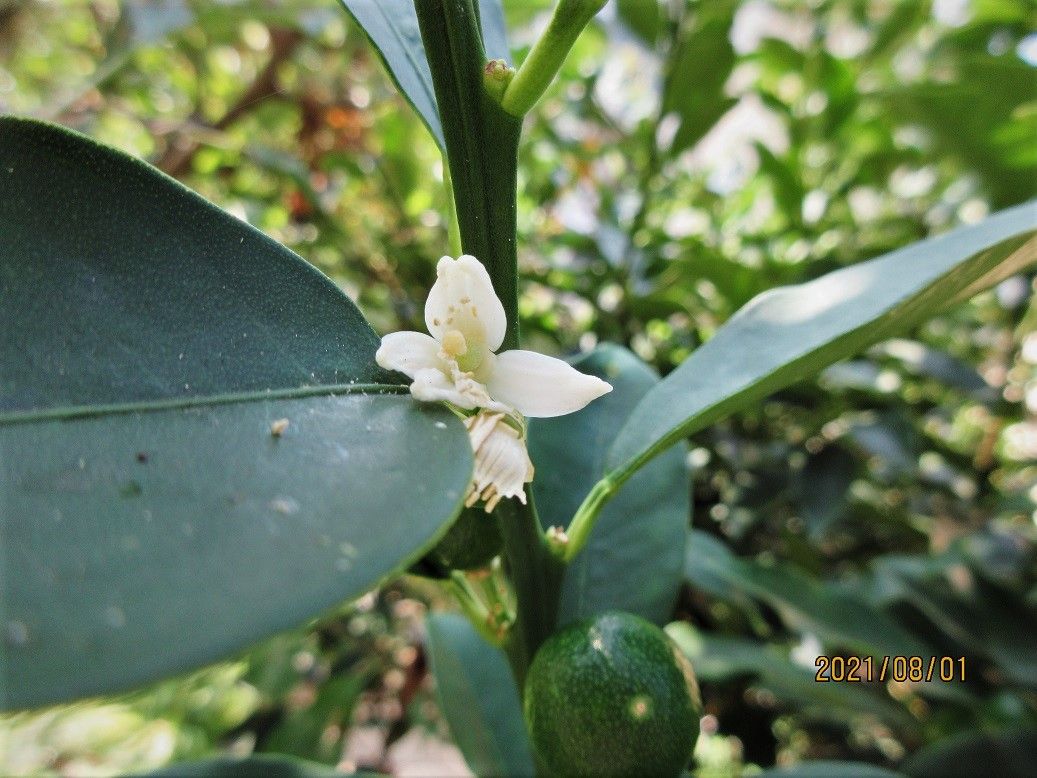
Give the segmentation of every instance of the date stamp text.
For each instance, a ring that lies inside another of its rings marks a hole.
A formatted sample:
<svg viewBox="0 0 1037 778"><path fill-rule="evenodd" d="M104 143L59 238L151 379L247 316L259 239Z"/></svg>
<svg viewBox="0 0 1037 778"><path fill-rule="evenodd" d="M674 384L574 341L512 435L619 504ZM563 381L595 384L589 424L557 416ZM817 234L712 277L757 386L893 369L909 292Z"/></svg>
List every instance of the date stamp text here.
<svg viewBox="0 0 1037 778"><path fill-rule="evenodd" d="M898 683L917 682L966 682L966 657L940 657L904 656L900 655L879 657L837 656L820 655L815 660L816 673L814 680L818 682L846 682L855 683L892 681Z"/></svg>

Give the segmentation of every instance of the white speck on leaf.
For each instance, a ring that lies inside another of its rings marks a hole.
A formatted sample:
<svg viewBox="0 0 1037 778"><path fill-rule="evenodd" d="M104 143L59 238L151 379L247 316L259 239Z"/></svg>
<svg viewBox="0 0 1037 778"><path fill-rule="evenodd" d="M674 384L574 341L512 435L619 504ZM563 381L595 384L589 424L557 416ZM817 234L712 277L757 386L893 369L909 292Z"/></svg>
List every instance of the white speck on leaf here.
<svg viewBox="0 0 1037 778"><path fill-rule="evenodd" d="M6 639L9 644L18 646L23 645L28 641L29 634L27 626L21 621L13 620L6 623L5 635Z"/></svg>
<svg viewBox="0 0 1037 778"><path fill-rule="evenodd" d="M118 607L113 605L106 608L105 613L105 622L114 629L118 629L126 625L126 617L124 611Z"/></svg>
<svg viewBox="0 0 1037 778"><path fill-rule="evenodd" d="M283 515L291 515L297 513L300 507L297 501L290 497L277 497L270 501L269 506L271 509Z"/></svg>
<svg viewBox="0 0 1037 778"><path fill-rule="evenodd" d="M282 418L271 423L270 430L271 435L280 438L288 428L290 423L287 418Z"/></svg>

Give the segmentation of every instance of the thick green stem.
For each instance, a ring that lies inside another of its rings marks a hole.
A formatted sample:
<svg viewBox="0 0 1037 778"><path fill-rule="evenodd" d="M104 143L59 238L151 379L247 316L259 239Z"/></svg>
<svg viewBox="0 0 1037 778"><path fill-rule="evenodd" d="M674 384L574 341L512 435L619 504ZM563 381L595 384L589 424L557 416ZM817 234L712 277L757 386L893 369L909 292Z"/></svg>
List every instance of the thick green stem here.
<svg viewBox="0 0 1037 778"><path fill-rule="evenodd" d="M521 117L531 109L545 92L564 62L578 36L590 21L605 4L606 0L560 0L545 31L535 44L505 90L501 105L505 111L513 116Z"/></svg>
<svg viewBox="0 0 1037 778"><path fill-rule="evenodd" d="M527 494L528 505L524 505L513 499L502 502L496 512L504 542L504 558L516 595L516 617L505 643L505 647L521 694L529 665L538 648L554 631L556 626L561 583L564 567L561 561L551 553L544 538L543 531L532 502L532 494Z"/></svg>
<svg viewBox="0 0 1037 778"><path fill-rule="evenodd" d="M622 467L607 474L594 485L577 510L565 533L567 539L564 545L560 547L560 558L565 563L570 563L586 544L605 504L632 475L640 469L650 457L640 457L627 463Z"/></svg>
<svg viewBox="0 0 1037 778"><path fill-rule="evenodd" d="M595 484L579 507L566 531L567 541L563 547L562 560L567 563L571 561L587 543L591 534L604 503L612 496L616 488L612 481L606 477Z"/></svg>
<svg viewBox="0 0 1037 778"><path fill-rule="evenodd" d="M414 0L427 59L430 67L446 145L446 150L462 249L480 260L488 269L495 291L505 307L508 327L502 349L512 349L518 346L516 219L517 150L522 121L505 112L484 84L486 62L475 0Z"/></svg>
<svg viewBox="0 0 1037 778"><path fill-rule="evenodd" d="M449 249L451 256L458 258L462 252L462 246L455 201L455 195L451 179L448 160L444 152L443 157L443 177L446 193L448 211L447 216L448 221L447 226Z"/></svg>

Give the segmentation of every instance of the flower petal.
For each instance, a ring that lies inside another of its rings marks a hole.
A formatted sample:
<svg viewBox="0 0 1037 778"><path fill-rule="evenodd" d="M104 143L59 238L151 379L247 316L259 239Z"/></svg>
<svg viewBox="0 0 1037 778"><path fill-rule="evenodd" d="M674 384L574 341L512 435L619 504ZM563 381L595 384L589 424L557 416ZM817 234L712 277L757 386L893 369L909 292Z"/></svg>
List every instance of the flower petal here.
<svg viewBox="0 0 1037 778"><path fill-rule="evenodd" d="M418 332L402 331L385 335L375 356L376 363L384 369L399 371L414 379L419 371L430 368L447 369L445 364L438 354L441 345L432 337Z"/></svg>
<svg viewBox="0 0 1037 778"><path fill-rule="evenodd" d="M475 456L473 476L465 502L467 507L471 507L481 499L484 503L484 511L491 513L501 499L515 497L525 505L524 484L532 480L535 471L524 440L515 429L503 421L503 414L482 411L464 420Z"/></svg>
<svg viewBox="0 0 1037 778"><path fill-rule="evenodd" d="M437 279L430 291L425 307L425 319L429 332L440 341L447 331L455 329L463 333L471 346L478 347L484 345L491 351L495 351L503 341L507 324L503 305L494 290L488 273L483 265L473 256L463 255L457 260L447 257L441 258L437 266Z"/></svg>
<svg viewBox="0 0 1037 778"><path fill-rule="evenodd" d="M410 392L416 399L427 402L445 401L464 409L473 409L478 405L472 398L455 388L454 383L445 376L440 370L433 368L418 370L410 387Z"/></svg>
<svg viewBox="0 0 1037 778"><path fill-rule="evenodd" d="M529 417L551 417L571 413L581 409L593 400L611 391L611 385L594 376L583 374L562 360L534 352L521 350L510 350L497 355L493 370L486 383L487 389L493 398L515 408L520 413Z"/></svg>

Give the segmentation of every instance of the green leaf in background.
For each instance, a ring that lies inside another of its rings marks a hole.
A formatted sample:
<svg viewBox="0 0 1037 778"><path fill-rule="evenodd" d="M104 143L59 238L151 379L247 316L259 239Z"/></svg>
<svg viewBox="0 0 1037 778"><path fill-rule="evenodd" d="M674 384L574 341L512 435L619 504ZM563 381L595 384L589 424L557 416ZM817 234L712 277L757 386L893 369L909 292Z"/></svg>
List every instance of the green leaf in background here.
<svg viewBox="0 0 1037 778"><path fill-rule="evenodd" d="M903 765L904 772L912 778L970 778L977 775L993 775L995 768L998 778L1028 778L1034 774L1034 767L1037 756L1037 730L1029 727L996 732L969 732L953 736L926 746L911 756Z"/></svg>
<svg viewBox="0 0 1037 778"><path fill-rule="evenodd" d="M918 723L905 709L881 693L876 693L863 685L844 683L818 683L815 679L816 670L793 663L788 657L788 651L772 644L737 637L712 635L698 630L686 622L674 622L666 627L666 631L692 663L698 680L704 683L723 683L742 678L751 678L753 686L762 687L770 691L785 705L801 708L814 716L828 720L847 722L862 715L872 715L895 726L902 732L918 732Z"/></svg>
<svg viewBox="0 0 1037 778"><path fill-rule="evenodd" d="M812 538L821 538L828 529L845 515L849 502L850 488L858 470L857 463L853 456L838 444L832 444L809 456L800 475L801 507L802 518Z"/></svg>
<svg viewBox="0 0 1037 778"><path fill-rule="evenodd" d="M423 46L413 0L340 0L347 12L364 31L402 95L414 108L441 148L446 150L446 142L437 106L432 77ZM479 11L487 57L510 60L503 11L499 0L479 0Z"/></svg>
<svg viewBox="0 0 1037 778"><path fill-rule="evenodd" d="M0 118L0 300L0 525L4 630L1 706L23 707L118 689L212 661L358 594L420 556L440 536L461 503L472 463L464 428L448 412L416 404L372 364L378 341L353 304L330 281L292 253L139 161L51 124ZM289 425L276 436L271 424L283 418Z"/></svg>
<svg viewBox="0 0 1037 778"><path fill-rule="evenodd" d="M518 348L516 213L517 152L522 120L506 113L488 93L483 84L486 56L479 22L485 26L488 13L473 0L415 0L441 117L457 219L463 251L476 257L486 266L497 294L504 305L508 327L501 349Z"/></svg>
<svg viewBox="0 0 1037 778"><path fill-rule="evenodd" d="M654 46L663 27L663 14L658 0L617 0L616 9L619 18L626 26L646 43Z"/></svg>
<svg viewBox="0 0 1037 778"><path fill-rule="evenodd" d="M680 122L668 152L674 156L699 141L737 101L724 93L724 86L737 59L729 37L735 5L730 2L714 2L700 5L688 17L680 32L674 53L671 55L662 95L662 114L676 116Z"/></svg>
<svg viewBox="0 0 1037 778"><path fill-rule="evenodd" d="M379 778L381 774L367 771L350 773L343 773L325 765L281 756L254 755L243 758L221 757L196 762L178 763L146 774L157 777L167 776L181 778L252 778L259 775L268 778Z"/></svg>
<svg viewBox="0 0 1037 778"><path fill-rule="evenodd" d="M872 764L856 762L828 760L819 760L800 763L794 766L771 769L758 774L758 778L904 778L903 773L889 770Z"/></svg>
<svg viewBox="0 0 1037 778"><path fill-rule="evenodd" d="M534 774L532 755L526 734L521 705L505 655L484 641L465 618L452 614L434 614L427 619L427 645L441 709L449 724L455 740L471 769L478 776L519 776Z"/></svg>
<svg viewBox="0 0 1037 778"><path fill-rule="evenodd" d="M622 479L673 443L746 406L837 361L911 327L1032 264L1037 258L1037 242L1034 238L1037 206L1030 203L998 213L978 224L923 241L867 262L841 269L804 284L771 290L755 298L718 330L714 336L646 395L627 421L610 450L607 462Z"/></svg>
<svg viewBox="0 0 1037 778"><path fill-rule="evenodd" d="M301 708L290 708L269 733L262 750L266 752L313 759L323 763L334 765L342 760L342 741L327 737L328 728L334 726L344 729L350 725L355 707L365 689L370 684L374 674L373 670L362 664L339 672L319 686L312 704Z"/></svg>
<svg viewBox="0 0 1037 778"><path fill-rule="evenodd" d="M955 544L943 554L932 556L908 555L899 556L889 555L872 563L867 591L874 604L888 608L894 607L923 615L927 622L955 645L954 653L986 658L997 665L1001 673L1021 685L1037 689L1037 645L1033 639L1033 625L1037 619L1037 604L1024 602L984 574L984 566L968 552L968 546L980 543L978 536ZM1026 571L1018 575L1020 589L1028 585ZM962 577L961 571L969 571L969 575Z"/></svg>
<svg viewBox="0 0 1037 778"><path fill-rule="evenodd" d="M686 573L690 582L722 598L741 592L765 602L778 611L792 628L814 633L827 644L851 649L872 655L931 655L928 647L861 598L831 582L820 582L784 563L770 567L735 557L725 545L707 533L692 529L686 557Z"/></svg>
<svg viewBox="0 0 1037 778"><path fill-rule="evenodd" d="M680 582L687 526L690 520L689 480L684 447L679 445L636 474L603 510L586 547L566 569L560 609L560 625L614 608L634 613L661 625L670 619ZM575 414L549 419L530 420L530 452L536 468L532 491L544 526L566 526L585 494L603 474L603 460L609 445L633 407L659 380L652 370L630 351L615 345L603 345L574 363L579 370L611 382L614 390Z"/></svg>

